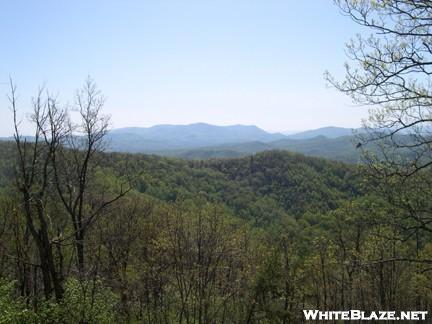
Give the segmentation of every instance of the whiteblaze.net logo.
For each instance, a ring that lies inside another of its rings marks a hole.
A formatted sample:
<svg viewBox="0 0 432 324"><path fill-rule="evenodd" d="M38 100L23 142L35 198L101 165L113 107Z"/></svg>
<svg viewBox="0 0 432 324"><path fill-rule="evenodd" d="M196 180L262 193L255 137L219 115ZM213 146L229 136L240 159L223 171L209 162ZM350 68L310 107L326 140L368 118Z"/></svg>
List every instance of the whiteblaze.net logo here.
<svg viewBox="0 0 432 324"><path fill-rule="evenodd" d="M428 312L426 311L403 311L399 312L393 311L376 311L368 312L359 310L339 311L331 311L309 310L303 310L304 316L306 321L314 321L319 320L323 321L344 320L352 320L375 321L380 320L387 321L391 320L395 321L402 320L421 321L426 319Z"/></svg>

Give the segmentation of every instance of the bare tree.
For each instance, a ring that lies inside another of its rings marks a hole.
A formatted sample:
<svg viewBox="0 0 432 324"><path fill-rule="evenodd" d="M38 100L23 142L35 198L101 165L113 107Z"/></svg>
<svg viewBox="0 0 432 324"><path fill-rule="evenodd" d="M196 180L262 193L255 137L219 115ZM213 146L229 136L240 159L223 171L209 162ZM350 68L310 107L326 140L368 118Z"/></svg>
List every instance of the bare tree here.
<svg viewBox="0 0 432 324"><path fill-rule="evenodd" d="M92 187L96 168L100 165L101 154L104 144L104 138L108 130L109 118L101 114L104 100L93 81L89 78L82 89L77 92L76 105L79 121L74 122L67 108L60 108L56 98L41 89L33 103L33 113L30 119L35 129L34 136L28 140L20 134L20 122L18 118L16 102L16 86L11 82L10 101L14 118L15 135L14 135L17 151L16 185L22 195L22 202L27 226L38 248L45 291L45 295L49 297L53 287L57 299L61 299L62 295L63 262L62 245L70 240L75 248L78 271L82 279L85 273L85 235L89 226L112 204L130 191L131 187L121 184L118 191L106 193ZM64 237L63 230L68 224L67 217L74 231L71 235ZM51 206L57 206L55 218L49 211Z"/></svg>
<svg viewBox="0 0 432 324"><path fill-rule="evenodd" d="M53 220L50 216L47 209L50 182L51 166L51 160L59 146L64 134L62 125L66 117L66 111L57 108L56 100L49 96L44 100L42 96L42 88L33 102L33 112L31 119L35 127L34 137L30 142L20 134L17 111L16 86L10 81L11 90L9 98L13 115L15 132L14 137L17 150L16 185L21 195L23 209L27 227L36 244L38 250L42 275L45 297L50 298L53 289L57 300L61 299L63 292L61 278L56 265L53 249Z"/></svg>
<svg viewBox="0 0 432 324"><path fill-rule="evenodd" d="M105 100L93 81L88 77L83 87L76 95L76 110L79 115L79 123L74 123L70 118L63 127L67 130L67 136L63 138L62 147L51 156L56 188L59 196L72 222L74 233L74 239L77 256L77 264L79 272L83 276L85 269L85 236L87 229L107 207L130 191L130 186L120 188L118 193L106 198L97 195L92 197L90 185L94 175L94 170L100 163L100 153L104 148L104 138L108 131L109 125L109 117L102 115L102 110Z"/></svg>

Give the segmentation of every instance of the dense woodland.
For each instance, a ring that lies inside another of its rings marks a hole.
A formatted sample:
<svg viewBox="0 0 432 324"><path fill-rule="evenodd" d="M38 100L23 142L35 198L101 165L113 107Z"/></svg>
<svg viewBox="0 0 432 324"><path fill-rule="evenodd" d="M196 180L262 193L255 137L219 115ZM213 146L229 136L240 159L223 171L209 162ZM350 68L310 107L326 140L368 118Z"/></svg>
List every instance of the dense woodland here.
<svg viewBox="0 0 432 324"><path fill-rule="evenodd" d="M264 152L247 158L203 161L187 161L143 155L97 153L89 180L84 203L86 212L117 196L124 185L131 186L129 192L108 206L87 229L83 244L83 265L78 262L73 225L51 181L42 205L48 218L47 231L58 283L62 289L57 297L52 283L49 291L45 289L38 249L27 227L21 198L15 182L17 152L15 143L1 143L1 260L0 264L1 288L1 317L4 322L67 323L100 323L133 322L156 323L290 323L303 321L302 309L428 309L432 301L431 272L432 248L427 220L420 224L412 212L431 208L428 193L419 187L414 178L388 192L356 166L316 159L281 151Z"/></svg>
<svg viewBox="0 0 432 324"><path fill-rule="evenodd" d="M139 154L104 153L109 122L102 109L105 100L90 79L77 93L72 109L42 90L34 98L30 118L34 134L22 134L22 113L15 84L11 80L9 97L14 133L13 141L0 142L0 323L303 323L303 309L338 310L430 310L432 306L432 131L432 93L430 80L432 59L432 7L429 1L342 1L335 1L339 9L356 23L372 31L372 37L354 39L347 48L352 65L347 64L346 80L339 82L327 74L329 84L352 97L355 102L371 106L370 116L355 148L362 156L362 164L350 164L309 157L284 151L270 151L233 159L184 160Z"/></svg>

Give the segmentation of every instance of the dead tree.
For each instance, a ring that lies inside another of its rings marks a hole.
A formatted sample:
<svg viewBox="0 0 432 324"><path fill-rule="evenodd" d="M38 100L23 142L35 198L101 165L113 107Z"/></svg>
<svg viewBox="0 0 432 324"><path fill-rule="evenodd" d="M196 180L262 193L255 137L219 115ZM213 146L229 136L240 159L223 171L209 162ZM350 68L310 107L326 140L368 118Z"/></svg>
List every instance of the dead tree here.
<svg viewBox="0 0 432 324"><path fill-rule="evenodd" d="M15 135L14 133L17 155L16 185L22 196L22 203L27 226L38 248L45 291L45 295L49 297L53 288L57 299L62 297L63 260L62 245L72 243L76 253L76 263L80 277L84 279L85 269L85 236L89 227L109 206L129 192L132 187L121 185L118 191L106 194L91 187L95 170L100 164L101 153L104 145L104 138L108 130L109 118L100 113L104 103L104 99L93 82L89 78L82 89L77 93L76 106L79 120L75 123L68 109L59 107L57 100L48 93L43 98L43 90L39 91L38 95L34 101L31 121L35 129L34 137L27 139L20 134L16 103L16 88L12 82L10 100L14 117ZM55 205L63 218L69 218L70 222L62 220L62 225L56 224L56 220L49 212L49 205ZM70 225L74 232L69 237L64 237L62 229ZM57 253L58 264L57 264L53 253Z"/></svg>
<svg viewBox="0 0 432 324"><path fill-rule="evenodd" d="M91 79L87 79L85 86L76 94L76 110L79 115L79 123L73 123L71 119L63 126L67 131L67 136L63 138L62 147L51 156L54 173L54 180L57 191L63 205L72 222L74 233L74 240L77 256L77 267L81 276L85 271L85 236L88 228L109 206L130 191L130 186L121 187L118 192L107 198L91 195L90 185L93 179L95 169L100 163L100 154L103 150L105 145L104 138L108 131L109 123L109 118L101 114L104 103L104 98L97 89L95 84Z"/></svg>
<svg viewBox="0 0 432 324"><path fill-rule="evenodd" d="M53 290L57 300L62 299L63 291L61 277L57 269L53 249L54 244L52 230L52 220L47 210L50 183L51 165L51 160L59 146L64 135L62 125L66 117L65 111L58 109L55 100L49 97L43 101L41 89L33 102L33 112L31 119L35 127L34 137L29 141L20 134L17 112L16 87L11 80L11 92L9 98L13 114L15 132L14 137L17 151L16 176L16 186L20 193L22 206L26 221L26 225L36 245L39 255L44 291L46 298L50 297Z"/></svg>

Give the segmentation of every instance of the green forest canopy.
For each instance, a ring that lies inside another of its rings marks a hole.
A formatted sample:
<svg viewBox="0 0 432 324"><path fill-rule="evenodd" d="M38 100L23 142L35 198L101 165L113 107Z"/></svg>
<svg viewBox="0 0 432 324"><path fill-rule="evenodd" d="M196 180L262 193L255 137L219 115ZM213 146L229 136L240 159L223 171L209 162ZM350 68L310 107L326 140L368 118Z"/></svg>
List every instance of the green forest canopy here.
<svg viewBox="0 0 432 324"><path fill-rule="evenodd" d="M20 211L8 207L15 205L14 172L15 147L10 143L0 143L1 210L5 218L0 237L2 253L1 273L3 294L0 317L10 318L10 322L23 320L33 322L63 321L73 323L84 319L92 323L124 320L153 323L158 322L262 322L266 323L302 321L302 309L352 309L402 309L417 306L426 310L432 298L431 292L424 283L430 279L427 263L418 262L431 257L430 236L427 231L416 230L417 236L411 236L406 210L389 203L374 181L358 166L308 157L283 151L270 151L242 158L189 161L139 154L99 153L91 194L93 199L113 193L126 181L133 185L133 190L103 213L86 236L86 278L80 278L72 268L63 268L65 296L62 303L48 302L30 288L37 282L37 276L17 277L15 273L33 273L31 264L37 263L32 245L26 242L24 229L20 224ZM402 200L415 194L418 206L428 207L426 200L420 201L414 182L411 188L404 183L405 192L398 192ZM53 223L61 224L62 214L55 199L48 204ZM68 264L74 257L73 250L64 244L62 256ZM61 237L66 237L72 229L63 224ZM21 252L19 261L14 256L19 248ZM29 304L38 304L36 312Z"/></svg>

